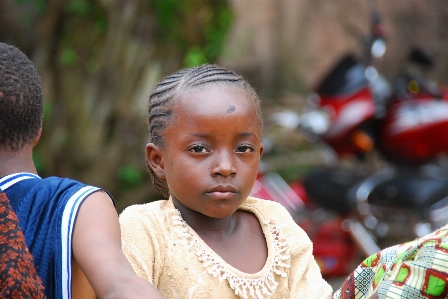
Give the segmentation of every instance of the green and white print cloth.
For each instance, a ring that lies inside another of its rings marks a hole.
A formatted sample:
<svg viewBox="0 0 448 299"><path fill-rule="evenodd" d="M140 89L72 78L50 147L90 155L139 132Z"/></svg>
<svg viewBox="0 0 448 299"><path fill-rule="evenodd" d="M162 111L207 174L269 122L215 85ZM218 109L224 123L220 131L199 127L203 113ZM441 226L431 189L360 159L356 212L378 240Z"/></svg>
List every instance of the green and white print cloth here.
<svg viewBox="0 0 448 299"><path fill-rule="evenodd" d="M333 299L368 299L377 291L379 298L448 298L448 224L439 230L410 242L387 248L365 259L347 278L340 289L334 293Z"/></svg>

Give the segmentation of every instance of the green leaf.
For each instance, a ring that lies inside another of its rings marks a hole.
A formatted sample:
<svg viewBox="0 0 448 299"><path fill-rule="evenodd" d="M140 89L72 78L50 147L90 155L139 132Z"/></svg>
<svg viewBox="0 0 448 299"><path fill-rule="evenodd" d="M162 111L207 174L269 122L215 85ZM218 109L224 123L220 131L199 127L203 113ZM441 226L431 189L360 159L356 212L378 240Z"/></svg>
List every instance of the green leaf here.
<svg viewBox="0 0 448 299"><path fill-rule="evenodd" d="M60 55L60 62L64 65L69 66L73 66L77 61L77 55L75 51L71 49L65 48Z"/></svg>
<svg viewBox="0 0 448 299"><path fill-rule="evenodd" d="M134 166L130 165L126 166L124 166L119 169L118 175L121 185L124 190L129 190L142 183L144 179L142 175L138 169Z"/></svg>
<svg viewBox="0 0 448 299"><path fill-rule="evenodd" d="M88 1L84 0L72 0L68 2L66 6L66 10L70 13L73 13L79 15L85 15L89 13L90 7L91 6Z"/></svg>
<svg viewBox="0 0 448 299"><path fill-rule="evenodd" d="M184 65L187 67L192 67L197 66L203 64L207 62L207 59L205 54L203 50L202 50L198 47L193 47L188 50L184 60Z"/></svg>

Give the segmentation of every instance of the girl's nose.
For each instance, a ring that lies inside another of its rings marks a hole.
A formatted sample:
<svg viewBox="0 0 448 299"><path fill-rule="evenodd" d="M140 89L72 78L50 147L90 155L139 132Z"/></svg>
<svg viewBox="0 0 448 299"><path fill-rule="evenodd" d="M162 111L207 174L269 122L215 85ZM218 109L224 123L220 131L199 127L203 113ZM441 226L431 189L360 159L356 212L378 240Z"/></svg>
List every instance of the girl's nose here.
<svg viewBox="0 0 448 299"><path fill-rule="evenodd" d="M232 153L228 153L228 151L219 151L215 153L214 165L212 171L214 176L224 176L222 177L232 176L236 175L236 171L235 162Z"/></svg>

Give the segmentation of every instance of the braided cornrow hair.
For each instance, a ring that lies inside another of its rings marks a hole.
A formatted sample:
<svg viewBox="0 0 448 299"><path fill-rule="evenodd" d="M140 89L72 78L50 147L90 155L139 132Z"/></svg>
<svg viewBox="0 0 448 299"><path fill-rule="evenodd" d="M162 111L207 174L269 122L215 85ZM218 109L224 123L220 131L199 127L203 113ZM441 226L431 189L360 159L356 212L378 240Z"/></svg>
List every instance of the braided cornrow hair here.
<svg viewBox="0 0 448 299"><path fill-rule="evenodd" d="M19 151L26 145L31 143L38 135L42 125L43 111L43 96L40 78L31 61L18 48L4 43L0 43L0 149L5 149L13 151Z"/></svg>
<svg viewBox="0 0 448 299"><path fill-rule="evenodd" d="M182 94L195 88L201 88L207 85L217 84L235 87L247 93L253 101L257 114L261 131L263 126L263 120L261 111L260 100L251 85L241 76L233 72L220 67L216 65L205 64L195 67L182 69L175 73L164 78L156 87L154 91L150 96L149 101L148 121L149 141L160 147L164 147L163 136L164 130L174 121L173 102L177 99L182 96ZM166 197L169 197L169 191L165 181L157 176L147 163L153 185L157 191Z"/></svg>

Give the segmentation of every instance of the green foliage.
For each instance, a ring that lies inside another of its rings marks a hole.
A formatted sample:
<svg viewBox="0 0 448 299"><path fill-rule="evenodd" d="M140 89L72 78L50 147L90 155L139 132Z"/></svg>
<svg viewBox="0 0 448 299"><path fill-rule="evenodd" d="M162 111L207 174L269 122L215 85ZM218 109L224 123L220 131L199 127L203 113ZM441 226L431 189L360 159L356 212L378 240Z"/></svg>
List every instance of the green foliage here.
<svg viewBox="0 0 448 299"><path fill-rule="evenodd" d="M187 52L184 59L184 64L186 67L190 67L197 66L202 64L207 63L207 58L204 52L201 48L194 46L196 47L191 47Z"/></svg>
<svg viewBox="0 0 448 299"><path fill-rule="evenodd" d="M163 0L115 1L93 0L13 0L19 6L26 6L17 10L25 23L18 29L26 39L25 44L35 56L38 68L45 71L41 73L45 96L43 135L34 152L34 160L41 176L55 175L72 178L107 189L117 200L117 205L123 207L136 202L143 202L151 199L151 192L156 193L151 186L142 151L147 138L146 119L147 98L153 87L162 75L182 67L214 62L219 56L233 17L227 1L193 0Z"/></svg>
<svg viewBox="0 0 448 299"><path fill-rule="evenodd" d="M41 13L46 10L47 6L47 0L16 0L16 4L19 5L32 5L37 12Z"/></svg>
<svg viewBox="0 0 448 299"><path fill-rule="evenodd" d="M131 165L127 165L120 168L118 172L119 181L122 188L125 191L131 190L142 183L143 183L143 176L139 169L136 167Z"/></svg>
<svg viewBox="0 0 448 299"><path fill-rule="evenodd" d="M39 174L42 174L46 172L45 165L40 154L36 151L34 151L33 154L33 161L35 165L36 169Z"/></svg>
<svg viewBox="0 0 448 299"><path fill-rule="evenodd" d="M65 6L65 10L69 15L69 16L77 18L83 21L91 24L96 34L105 32L107 29L107 17L101 6L97 1L79 0L70 0Z"/></svg>
<svg viewBox="0 0 448 299"><path fill-rule="evenodd" d="M214 62L220 54L228 32L233 19L232 12L226 1L212 1L198 0L194 1L174 0L156 0L151 2L156 15L157 23L157 36L162 40L168 43L175 43L176 47L181 51L182 59L184 66L189 67L209 62L210 63Z"/></svg>
<svg viewBox="0 0 448 299"><path fill-rule="evenodd" d="M77 56L76 52L72 49L66 48L67 49L63 49L60 55L60 60L61 64L68 66L73 66L77 61Z"/></svg>
<svg viewBox="0 0 448 299"><path fill-rule="evenodd" d="M184 19L183 15L186 15L188 1L176 0L156 0L151 2L156 15L158 28L156 33L160 39L165 40L169 40L175 42L179 46L183 46L185 43L185 39L183 36L183 28L185 28L185 24L183 24Z"/></svg>
<svg viewBox="0 0 448 299"><path fill-rule="evenodd" d="M53 108L52 104L44 100L44 106L43 117L44 127L47 118L51 117Z"/></svg>
<svg viewBox="0 0 448 299"><path fill-rule="evenodd" d="M88 15L92 8L92 5L90 1L82 0L71 0L66 4L66 8L67 12L82 16Z"/></svg>
<svg viewBox="0 0 448 299"><path fill-rule="evenodd" d="M91 74L96 73L94 72L98 71L99 67L98 61L97 61L93 58L92 58L88 60L85 65L87 71Z"/></svg>
<svg viewBox="0 0 448 299"><path fill-rule="evenodd" d="M228 31L232 22L233 17L230 9L228 6L224 6L218 8L216 12L218 18L213 18L211 23L209 23L205 29L205 33L206 43L204 47L204 51L206 56L210 59L215 59L221 52L222 48L227 36Z"/></svg>
<svg viewBox="0 0 448 299"><path fill-rule="evenodd" d="M108 29L107 14L99 1L77 0L68 0L63 7L63 19L59 29L60 34L60 63L64 66L72 66L79 63L86 67L88 62L94 55L94 49L98 46Z"/></svg>

